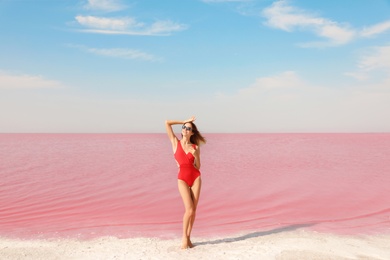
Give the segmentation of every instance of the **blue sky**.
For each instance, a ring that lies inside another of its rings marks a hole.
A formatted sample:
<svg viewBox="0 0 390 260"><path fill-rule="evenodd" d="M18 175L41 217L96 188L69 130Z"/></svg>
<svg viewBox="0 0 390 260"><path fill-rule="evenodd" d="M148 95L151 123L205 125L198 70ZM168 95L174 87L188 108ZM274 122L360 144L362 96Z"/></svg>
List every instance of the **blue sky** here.
<svg viewBox="0 0 390 260"><path fill-rule="evenodd" d="M331 1L293 0L153 0L135 1L113 0L70 0L64 1L0 0L0 132L38 132L113 133L164 132L164 119L185 119L195 114L200 130L207 132L390 132L390 0L353 0Z"/></svg>

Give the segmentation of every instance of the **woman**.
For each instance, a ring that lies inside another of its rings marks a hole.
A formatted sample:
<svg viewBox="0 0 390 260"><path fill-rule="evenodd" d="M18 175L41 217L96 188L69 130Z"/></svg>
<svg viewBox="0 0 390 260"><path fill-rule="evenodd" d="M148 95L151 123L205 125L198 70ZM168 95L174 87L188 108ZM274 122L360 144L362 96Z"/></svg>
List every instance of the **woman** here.
<svg viewBox="0 0 390 260"><path fill-rule="evenodd" d="M200 152L199 145L202 143L206 143L205 139L199 132L196 126L193 122L195 121L195 117L191 117L190 119L183 121L166 120L165 124L167 133L172 145L174 156L179 168L178 179L178 188L182 198L185 208L185 213L183 217L183 232L182 249L185 249L193 247L190 238L191 233L194 222L201 189L201 179L199 170L201 165L200 158ZM181 133L182 139L178 140L172 129L172 125L176 125L181 123L182 127Z"/></svg>

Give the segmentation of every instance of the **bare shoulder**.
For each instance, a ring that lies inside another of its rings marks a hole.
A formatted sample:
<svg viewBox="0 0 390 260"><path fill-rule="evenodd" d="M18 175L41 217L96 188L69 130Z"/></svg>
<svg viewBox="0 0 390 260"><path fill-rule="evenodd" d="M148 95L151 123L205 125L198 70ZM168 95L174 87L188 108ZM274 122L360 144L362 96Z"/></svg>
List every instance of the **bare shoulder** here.
<svg viewBox="0 0 390 260"><path fill-rule="evenodd" d="M195 152L200 153L200 146L194 144L194 146Z"/></svg>

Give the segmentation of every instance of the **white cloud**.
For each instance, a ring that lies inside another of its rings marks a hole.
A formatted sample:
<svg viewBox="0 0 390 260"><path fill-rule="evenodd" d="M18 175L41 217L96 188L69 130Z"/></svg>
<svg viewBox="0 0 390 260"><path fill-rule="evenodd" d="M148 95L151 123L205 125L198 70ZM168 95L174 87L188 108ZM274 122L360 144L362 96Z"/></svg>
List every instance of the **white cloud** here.
<svg viewBox="0 0 390 260"><path fill-rule="evenodd" d="M363 81L368 79L370 77L366 74L368 73L362 72L345 72L344 75L347 76L354 78L359 81Z"/></svg>
<svg viewBox="0 0 390 260"><path fill-rule="evenodd" d="M141 22L137 22L134 18L129 17L115 18L111 18L91 16L82 16L80 15L75 17L76 21L82 26L89 28L90 29L83 29L80 31L89 33L112 34L137 35L169 35L174 32L185 30L189 27L183 24L175 23L171 21L167 20L161 21L157 21L149 25Z"/></svg>
<svg viewBox="0 0 390 260"><path fill-rule="evenodd" d="M366 50L367 53L359 57L356 67L356 70L352 72L347 72L343 74L354 78L360 81L375 80L376 82L390 82L390 45L386 46L373 47ZM379 88L383 88L386 84L381 85L380 83L381 87ZM386 88L390 87L388 84Z"/></svg>
<svg viewBox="0 0 390 260"><path fill-rule="evenodd" d="M54 88L61 88L65 87L61 82L52 80L46 79L42 76L38 75L16 74L14 74L0 70L0 89L31 89Z"/></svg>
<svg viewBox="0 0 390 260"><path fill-rule="evenodd" d="M112 57L116 57L126 59L132 59L150 61L154 61L159 60L159 59L152 55L138 50L132 49L115 48L109 49L89 48L85 49L91 53L97 54L98 55Z"/></svg>
<svg viewBox="0 0 390 260"><path fill-rule="evenodd" d="M85 6L86 9L93 10L100 10L109 12L118 11L128 8L119 0L88 0L86 5Z"/></svg>
<svg viewBox="0 0 390 260"><path fill-rule="evenodd" d="M187 118L189 110L197 116L199 125L204 133L215 132L221 133L228 132L359 132L390 132L390 120L383 120L390 117L390 91L384 92L372 91L372 85L348 87L342 85L329 87L319 86L302 78L297 72L288 71L276 75L261 77L255 80L253 84L244 88L233 95L222 95L212 98L189 97L172 101L154 97L148 100L124 97L112 97L92 95L63 95L40 93L27 94L13 93L6 95L0 95L0 132L112 132L163 132L163 123L165 119L173 118ZM181 110L177 107L187 107ZM129 122L138 122L130 125Z"/></svg>
<svg viewBox="0 0 390 260"><path fill-rule="evenodd" d="M242 89L234 95L218 95L213 104L201 104L206 111L199 118L203 117L210 118L209 125L213 123L213 118L224 118L228 115L228 120L217 120L218 126L231 132L241 132L243 128L247 132L379 132L390 131L390 121L386 122L382 119L390 117L390 91L379 92L369 84L351 87L342 85L329 87L322 86L308 82L293 71L288 71L277 75L259 78L252 85ZM382 87L387 83L383 82Z"/></svg>
<svg viewBox="0 0 390 260"><path fill-rule="evenodd" d="M363 37L371 37L385 32L389 30L390 30L390 19L389 21L385 21L381 23L368 27L367 27L362 30L361 29L360 35Z"/></svg>
<svg viewBox="0 0 390 260"><path fill-rule="evenodd" d="M270 77L257 78L255 84L252 85L251 88L272 89L288 89L294 87L298 87L302 86L303 82L302 81L294 71L287 71L275 77L274 76Z"/></svg>
<svg viewBox="0 0 390 260"><path fill-rule="evenodd" d="M346 24L343 25L334 21L316 15L289 5L286 0L280 0L275 2L269 7L263 10L262 14L268 19L266 23L268 26L291 32L297 29L310 31L320 37L327 39L328 42L303 44L302 46L309 47L323 45L340 45L348 43L356 37L356 31L352 29Z"/></svg>
<svg viewBox="0 0 390 260"><path fill-rule="evenodd" d="M371 54L363 56L360 60L359 63L358 67L363 70L368 71L374 70L381 69L388 71L390 74L390 45L388 46L384 46L371 48Z"/></svg>
<svg viewBox="0 0 390 260"><path fill-rule="evenodd" d="M291 71L287 71L277 76L264 77L256 79L255 83L250 86L251 87L244 88L239 91L239 95L242 97L246 96L247 97L251 97L261 95L266 95L271 92L281 92L285 96L290 96L292 95L291 91L293 90L302 88L305 84L298 76L295 72Z"/></svg>
<svg viewBox="0 0 390 260"><path fill-rule="evenodd" d="M182 24L178 24L168 20L164 20L166 21L157 21L151 24L150 27L145 30L146 33L149 34L155 35L162 34L168 34L172 32L184 30L188 27L187 26Z"/></svg>
<svg viewBox="0 0 390 260"><path fill-rule="evenodd" d="M66 46L70 48L76 48L85 52L94 54L96 55L109 57L125 59L137 60L150 61L161 61L162 59L151 54L141 51L142 50L123 48L93 48L82 45L67 44Z"/></svg>
<svg viewBox="0 0 390 260"><path fill-rule="evenodd" d="M90 28L104 29L113 30L125 30L128 28L134 28L141 27L144 25L141 23L137 23L134 19L129 17L123 18L109 18L90 16L76 16L75 18L80 25Z"/></svg>

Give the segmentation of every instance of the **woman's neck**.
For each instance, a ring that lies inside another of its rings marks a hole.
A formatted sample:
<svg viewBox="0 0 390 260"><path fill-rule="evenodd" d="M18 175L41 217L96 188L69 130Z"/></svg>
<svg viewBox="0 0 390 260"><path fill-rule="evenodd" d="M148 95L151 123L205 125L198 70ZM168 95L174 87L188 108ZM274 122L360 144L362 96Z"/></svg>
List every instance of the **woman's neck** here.
<svg viewBox="0 0 390 260"><path fill-rule="evenodd" d="M191 143L190 140L190 138L188 138L184 136L183 136L182 140L183 144L187 144Z"/></svg>

